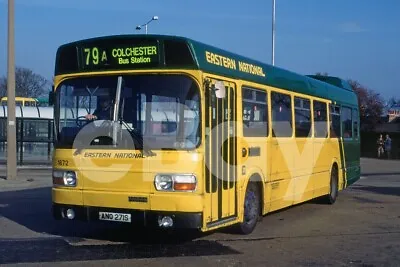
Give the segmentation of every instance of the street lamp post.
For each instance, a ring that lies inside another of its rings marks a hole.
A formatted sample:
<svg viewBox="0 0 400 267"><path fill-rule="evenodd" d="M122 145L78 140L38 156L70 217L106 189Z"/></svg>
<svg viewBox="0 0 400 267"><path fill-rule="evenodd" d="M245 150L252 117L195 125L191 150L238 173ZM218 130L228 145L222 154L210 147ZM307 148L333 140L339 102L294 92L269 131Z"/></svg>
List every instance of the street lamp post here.
<svg viewBox="0 0 400 267"><path fill-rule="evenodd" d="M142 25L138 25L136 28L136 30L141 30L142 27L145 26L145 31L147 35L148 31L148 24L152 22L153 21L158 20L158 16L153 16L151 20L150 20L146 23Z"/></svg>
<svg viewBox="0 0 400 267"><path fill-rule="evenodd" d="M275 63L275 9L276 5L275 0L273 0L273 5L272 26L272 64L274 67Z"/></svg>
<svg viewBox="0 0 400 267"><path fill-rule="evenodd" d="M17 172L16 165L16 125L15 102L15 71L14 38L14 0L8 0L8 66L7 89L7 179L12 180L16 179Z"/></svg>

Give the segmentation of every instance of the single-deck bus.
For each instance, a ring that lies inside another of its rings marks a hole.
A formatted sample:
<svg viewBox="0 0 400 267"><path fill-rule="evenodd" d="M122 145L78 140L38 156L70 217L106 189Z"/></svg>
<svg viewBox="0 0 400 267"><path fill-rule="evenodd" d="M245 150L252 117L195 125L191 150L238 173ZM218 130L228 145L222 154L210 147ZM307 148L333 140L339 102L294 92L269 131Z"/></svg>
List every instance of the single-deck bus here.
<svg viewBox="0 0 400 267"><path fill-rule="evenodd" d="M15 97L15 105L18 106L29 106L34 107L38 106L38 101L36 98L26 97ZM7 106L7 97L2 97L0 101L1 106Z"/></svg>
<svg viewBox="0 0 400 267"><path fill-rule="evenodd" d="M118 35L81 40L60 46L56 54L54 90L50 96L54 102L55 136L52 199L54 217L58 219L94 221L104 220L160 228L191 228L207 231L229 226L234 227L243 234L250 234L255 227L259 217L280 209L317 198L333 205L339 192L357 181L360 176L360 144L358 104L356 94L344 80L334 77L304 76L183 37L159 35Z"/></svg>

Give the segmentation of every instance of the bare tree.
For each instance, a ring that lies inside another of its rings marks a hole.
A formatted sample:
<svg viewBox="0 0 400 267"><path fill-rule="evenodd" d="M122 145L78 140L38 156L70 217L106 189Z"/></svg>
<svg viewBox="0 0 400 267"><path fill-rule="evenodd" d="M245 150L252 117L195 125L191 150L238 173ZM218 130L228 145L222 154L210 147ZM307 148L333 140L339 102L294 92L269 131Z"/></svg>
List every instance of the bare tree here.
<svg viewBox="0 0 400 267"><path fill-rule="evenodd" d="M388 110L394 107L399 106L400 106L400 98L392 97L390 98L389 98L385 105L385 109Z"/></svg>
<svg viewBox="0 0 400 267"><path fill-rule="evenodd" d="M33 72L33 71L27 68L17 67L15 73L15 87L16 91L15 95L22 97L37 97L42 96L49 91L49 81L42 76ZM7 79L5 76L0 78L0 96L6 96L7 92Z"/></svg>
<svg viewBox="0 0 400 267"><path fill-rule="evenodd" d="M369 89L363 86L358 82L353 80L348 80L348 81L352 88L356 92L358 99L359 104L360 120L360 128L365 129L372 130L377 124L381 122L382 117L385 104L383 99L380 94L371 89Z"/></svg>

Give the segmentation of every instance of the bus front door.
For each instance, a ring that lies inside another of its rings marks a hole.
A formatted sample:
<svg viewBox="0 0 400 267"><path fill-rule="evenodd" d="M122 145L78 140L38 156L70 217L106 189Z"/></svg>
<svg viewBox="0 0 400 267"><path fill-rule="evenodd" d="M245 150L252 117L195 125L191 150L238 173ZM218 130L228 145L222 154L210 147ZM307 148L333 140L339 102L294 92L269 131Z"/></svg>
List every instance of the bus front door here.
<svg viewBox="0 0 400 267"><path fill-rule="evenodd" d="M213 79L206 79L205 89L205 131L206 135L205 168L205 191L206 203L205 216L208 228L227 223L237 218L237 201L236 184L237 170L236 165L237 161L236 128L236 105L235 84L228 82L222 82L225 89L225 96L221 98L216 96L216 81L222 86L221 82Z"/></svg>

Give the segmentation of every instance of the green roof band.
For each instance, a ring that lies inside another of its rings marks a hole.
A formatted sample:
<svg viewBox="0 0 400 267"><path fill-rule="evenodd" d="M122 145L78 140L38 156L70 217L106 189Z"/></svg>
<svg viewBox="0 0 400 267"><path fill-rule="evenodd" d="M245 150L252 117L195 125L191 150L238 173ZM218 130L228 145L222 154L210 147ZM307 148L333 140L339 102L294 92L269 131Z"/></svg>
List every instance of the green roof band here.
<svg viewBox="0 0 400 267"><path fill-rule="evenodd" d="M201 70L205 72L241 80L289 90L299 93L327 99L357 108L357 98L350 85L340 78L311 75L305 76L252 59L209 45L184 37L161 35L114 35L82 40L61 46L57 51L55 69L55 75L97 71L155 69L184 69Z"/></svg>

